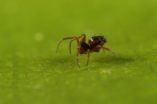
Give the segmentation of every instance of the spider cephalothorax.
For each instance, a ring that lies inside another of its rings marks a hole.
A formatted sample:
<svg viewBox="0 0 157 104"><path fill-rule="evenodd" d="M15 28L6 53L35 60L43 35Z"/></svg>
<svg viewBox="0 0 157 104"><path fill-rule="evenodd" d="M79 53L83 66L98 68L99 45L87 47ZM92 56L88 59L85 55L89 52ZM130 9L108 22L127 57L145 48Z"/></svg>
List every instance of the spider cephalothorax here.
<svg viewBox="0 0 157 104"><path fill-rule="evenodd" d="M103 36L94 36L90 38L88 42L86 42L86 36L87 35L83 34L82 35L77 37L77 36L70 37L66 37L61 40L58 44L57 47L57 51L60 45L64 40L68 40L69 39L71 40L69 46L69 51L71 55L71 45L73 41L76 41L77 43L77 60L78 66L80 66L79 63L79 55L82 54L87 54L88 58L87 61L87 65L88 65L90 53L95 52L99 52L101 49L110 51L113 52L108 48L104 47L104 44L107 42L105 37Z"/></svg>

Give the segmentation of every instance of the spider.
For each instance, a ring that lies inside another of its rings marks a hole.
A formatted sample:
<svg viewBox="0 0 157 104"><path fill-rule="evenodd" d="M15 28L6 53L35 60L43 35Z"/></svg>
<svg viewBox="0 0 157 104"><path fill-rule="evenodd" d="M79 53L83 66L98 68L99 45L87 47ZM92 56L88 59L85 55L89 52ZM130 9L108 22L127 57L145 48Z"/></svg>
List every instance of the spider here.
<svg viewBox="0 0 157 104"><path fill-rule="evenodd" d="M70 40L69 47L69 52L71 55L71 45L73 41L76 41L77 45L77 63L80 68L79 60L79 56L82 54L86 54L87 56L87 64L88 66L90 55L90 53L95 52L99 52L102 48L102 50L106 50L111 52L113 53L110 49L105 47L104 44L107 42L105 37L103 36L94 36L90 38L88 42L86 42L86 34L83 34L79 36L65 37L60 41L59 42L57 46L57 48L56 53L59 48L61 44L64 40Z"/></svg>

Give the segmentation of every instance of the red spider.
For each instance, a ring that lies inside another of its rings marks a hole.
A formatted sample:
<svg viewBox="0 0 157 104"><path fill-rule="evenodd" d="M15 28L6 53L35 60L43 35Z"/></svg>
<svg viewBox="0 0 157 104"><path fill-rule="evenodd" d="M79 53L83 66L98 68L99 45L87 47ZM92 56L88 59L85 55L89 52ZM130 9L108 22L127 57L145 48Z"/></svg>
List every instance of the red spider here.
<svg viewBox="0 0 157 104"><path fill-rule="evenodd" d="M95 36L91 37L89 41L87 43L86 40L86 36L87 35L83 34L81 36L65 37L60 41L59 42L57 46L57 51L61 43L65 40L66 40L70 39L69 48L69 52L71 55L71 45L73 41L76 41L77 43L77 63L80 68L79 59L80 54L87 54L87 66L89 62L90 53L95 52L99 52L101 49L109 51L113 53L109 48L104 47L104 44L107 42L105 38L103 37L105 36Z"/></svg>

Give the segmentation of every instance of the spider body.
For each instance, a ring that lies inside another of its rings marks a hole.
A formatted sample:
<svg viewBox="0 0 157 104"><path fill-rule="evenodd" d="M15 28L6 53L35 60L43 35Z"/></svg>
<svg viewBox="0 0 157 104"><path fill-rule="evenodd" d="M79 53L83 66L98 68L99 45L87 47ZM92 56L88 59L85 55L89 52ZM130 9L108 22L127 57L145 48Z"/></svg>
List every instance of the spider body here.
<svg viewBox="0 0 157 104"><path fill-rule="evenodd" d="M83 38L80 42L80 46L79 50L80 54L87 54L88 50L90 52L99 52L103 46L106 42L106 39L102 36L94 36L93 38L92 36L88 42L87 44L86 41L85 42Z"/></svg>
<svg viewBox="0 0 157 104"><path fill-rule="evenodd" d="M69 46L69 51L71 55L71 45L73 41L76 41L77 43L77 60L78 66L80 66L79 63L79 58L80 54L87 54L87 65L88 65L90 54L90 53L95 52L99 52L101 49L113 52L108 48L104 47L105 43L107 42L105 37L103 36L94 36L89 39L87 43L86 39L86 35L85 34L81 34L83 35L77 37L77 36L70 37L66 37L61 40L58 44L57 47L57 51L60 45L64 40L68 40L69 39L71 40Z"/></svg>

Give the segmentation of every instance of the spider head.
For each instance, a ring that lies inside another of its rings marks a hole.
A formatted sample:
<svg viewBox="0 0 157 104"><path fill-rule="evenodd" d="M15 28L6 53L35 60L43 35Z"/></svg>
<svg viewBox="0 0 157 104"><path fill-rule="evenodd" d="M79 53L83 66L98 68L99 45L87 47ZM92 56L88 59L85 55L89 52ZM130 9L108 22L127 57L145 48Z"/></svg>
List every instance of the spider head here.
<svg viewBox="0 0 157 104"><path fill-rule="evenodd" d="M101 45L101 46L105 44L107 42L105 37L103 36L95 36L91 37L91 39L89 41L90 46L94 46Z"/></svg>

